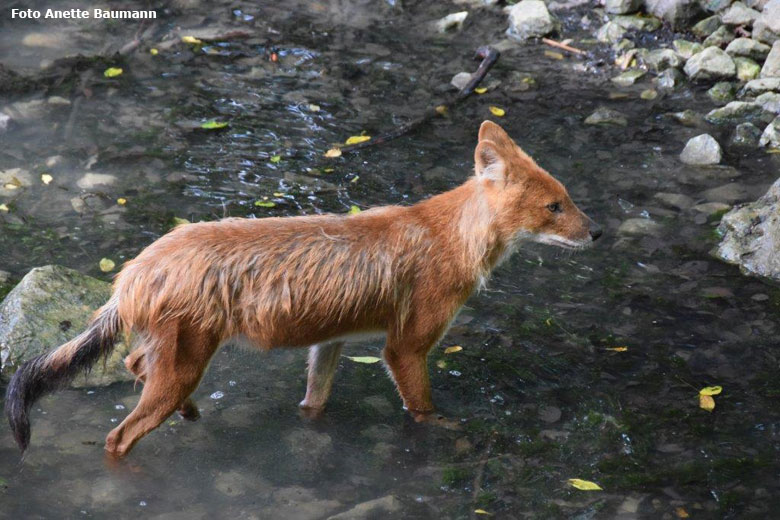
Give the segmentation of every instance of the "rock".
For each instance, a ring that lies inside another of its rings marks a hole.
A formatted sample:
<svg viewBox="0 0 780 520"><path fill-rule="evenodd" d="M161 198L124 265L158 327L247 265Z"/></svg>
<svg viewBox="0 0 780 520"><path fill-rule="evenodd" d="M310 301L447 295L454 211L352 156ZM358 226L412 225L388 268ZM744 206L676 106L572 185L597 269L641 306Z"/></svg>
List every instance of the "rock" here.
<svg viewBox="0 0 780 520"><path fill-rule="evenodd" d="M596 34L598 41L605 43L614 43L621 39L627 30L615 22L611 21L600 27Z"/></svg>
<svg viewBox="0 0 780 520"><path fill-rule="evenodd" d="M9 271L0 270L0 284L4 284L8 282L9 281L11 277L11 273L7 272Z"/></svg>
<svg viewBox="0 0 780 520"><path fill-rule="evenodd" d="M332 454L333 449L331 437L326 433L319 433L309 429L298 428L293 430L285 437L284 441L288 448L293 462L297 468L311 470L313 466L317 466Z"/></svg>
<svg viewBox="0 0 780 520"><path fill-rule="evenodd" d="M740 123L735 129L731 142L735 146L744 147L748 147L752 148L757 146L762 133L760 129L751 123Z"/></svg>
<svg viewBox="0 0 780 520"><path fill-rule="evenodd" d="M755 202L736 207L723 217L718 228L722 240L713 253L718 259L738 265L743 273L768 278L780 283L780 179L770 187L767 193Z"/></svg>
<svg viewBox="0 0 780 520"><path fill-rule="evenodd" d="M641 218L631 218L621 223L617 231L619 233L617 234L638 236L643 235L653 235L658 234L661 230L661 226L656 222L649 219Z"/></svg>
<svg viewBox="0 0 780 520"><path fill-rule="evenodd" d="M673 41L673 47L675 51L680 57L686 61L694 55L702 51L704 48L701 44L697 42L693 42L686 40L679 39Z"/></svg>
<svg viewBox="0 0 780 520"><path fill-rule="evenodd" d="M666 69L679 67L683 62L676 52L671 49L662 49L653 50L645 54L643 60L647 67L656 72L660 72Z"/></svg>
<svg viewBox="0 0 780 520"><path fill-rule="evenodd" d="M624 14L636 12L641 7L641 0L606 0L605 9L607 13L614 14Z"/></svg>
<svg viewBox="0 0 780 520"><path fill-rule="evenodd" d="M645 71L637 69L631 69L626 71L611 79L612 82L619 86L623 87L632 85L639 79L645 75Z"/></svg>
<svg viewBox="0 0 780 520"><path fill-rule="evenodd" d="M460 30L464 22L468 15L468 11L464 11L460 12L449 14L436 22L436 28L438 32L443 33L452 30Z"/></svg>
<svg viewBox="0 0 780 520"><path fill-rule="evenodd" d="M705 117L706 121L713 124L726 124L738 121L742 122L765 121L769 121L771 116L759 105L753 102L733 101L723 107L710 111Z"/></svg>
<svg viewBox="0 0 780 520"><path fill-rule="evenodd" d="M3 133L7 131L11 123L11 117L4 113L0 112L0 133Z"/></svg>
<svg viewBox="0 0 780 520"><path fill-rule="evenodd" d="M780 93L772 92L766 92L757 97L754 102L761 107L767 112L775 114L780 114Z"/></svg>
<svg viewBox="0 0 780 520"><path fill-rule="evenodd" d="M645 7L647 12L670 23L675 27L679 27L687 22L700 11L699 3L694 0L645 0Z"/></svg>
<svg viewBox="0 0 780 520"><path fill-rule="evenodd" d="M610 124L622 126L627 126L627 120L623 114L615 110L604 107L600 107L585 119L584 123L588 125L595 125Z"/></svg>
<svg viewBox="0 0 780 520"><path fill-rule="evenodd" d="M736 72L736 67L731 57L722 50L716 47L710 47L691 57L686 63L684 69L689 78L695 81L718 79L727 79L735 76Z"/></svg>
<svg viewBox="0 0 780 520"><path fill-rule="evenodd" d="M759 146L768 146L772 148L780 148L780 115L768 125L762 134L759 141Z"/></svg>
<svg viewBox="0 0 780 520"><path fill-rule="evenodd" d="M702 124L702 118L697 112L687 109L681 112L672 113L666 114L685 126L695 127Z"/></svg>
<svg viewBox="0 0 780 520"><path fill-rule="evenodd" d="M780 39L773 44L773 45L764 63L760 73L761 78L780 77ZM779 12L777 16L780 16Z"/></svg>
<svg viewBox="0 0 780 520"><path fill-rule="evenodd" d="M65 37L64 33L56 31L49 31L47 32L35 32L26 34L21 41L22 45L29 47L56 49L61 49L69 43Z"/></svg>
<svg viewBox="0 0 780 520"><path fill-rule="evenodd" d="M692 210L705 215L708 217L711 217L724 212L730 209L732 207L730 205L719 202L708 202L693 206Z"/></svg>
<svg viewBox="0 0 780 520"><path fill-rule="evenodd" d="M755 21L753 25L752 37L757 40L768 44L772 44L780 39L780 0L770 0L764 7L760 16Z"/></svg>
<svg viewBox="0 0 780 520"><path fill-rule="evenodd" d="M776 78L761 78L749 81L742 89L739 93L740 97L747 96L756 96L769 91L780 91L780 77Z"/></svg>
<svg viewBox="0 0 780 520"><path fill-rule="evenodd" d="M32 176L29 171L19 168L12 168L6 170L0 171L0 195L4 195L9 196L18 193L18 190L32 185Z"/></svg>
<svg viewBox="0 0 780 520"><path fill-rule="evenodd" d="M716 140L708 134L703 134L690 139L687 143L680 156L681 161L687 164L694 165L710 165L719 163L722 156L722 151L720 146Z"/></svg>
<svg viewBox="0 0 780 520"><path fill-rule="evenodd" d="M722 23L729 25L742 26L752 26L753 22L760 16L759 12L746 6L744 3L737 1L732 4L721 16Z"/></svg>
<svg viewBox="0 0 780 520"><path fill-rule="evenodd" d="M117 180L115 176L107 174L94 173L90 172L82 176L77 182L77 186L82 189L87 190L92 189L98 186L105 186L114 184Z"/></svg>
<svg viewBox="0 0 780 520"><path fill-rule="evenodd" d="M734 61L736 68L736 75L739 80L745 82L749 81L758 77L760 73L761 66L750 58L742 57L735 57Z"/></svg>
<svg viewBox="0 0 780 520"><path fill-rule="evenodd" d="M471 79L471 73L467 72L459 72L451 78L450 84L456 88L456 89L461 90L466 86Z"/></svg>
<svg viewBox="0 0 780 520"><path fill-rule="evenodd" d="M718 103L725 103L733 100L736 93L736 86L730 82L718 82L707 91L707 95L714 101Z"/></svg>
<svg viewBox="0 0 780 520"><path fill-rule="evenodd" d="M544 422L550 424L557 422L562 417L562 412L560 408L555 406L541 406L538 412L540 418Z"/></svg>
<svg viewBox="0 0 780 520"><path fill-rule="evenodd" d="M707 200L713 202L720 202L728 204L732 204L746 199L748 195L747 191L743 185L733 182L712 189L706 190L702 193L702 197Z"/></svg>
<svg viewBox="0 0 780 520"><path fill-rule="evenodd" d="M682 194L676 193L669 193L659 192L654 195L654 198L667 206L681 210L687 210L693 206L694 202L692 198Z"/></svg>
<svg viewBox="0 0 780 520"><path fill-rule="evenodd" d="M3 370L15 369L24 362L56 348L75 337L85 329L94 311L110 299L111 285L62 266L50 265L32 269L6 297L0 305L0 362ZM86 379L80 376L74 379L73 385L78 387L110 384L119 381L133 380L133 376L126 370L122 361L129 349L121 342L115 348L104 369L102 363L97 363Z"/></svg>
<svg viewBox="0 0 780 520"><path fill-rule="evenodd" d="M654 79L654 81L659 88L671 90L679 86L685 82L685 76L677 69L671 68L665 70Z"/></svg>
<svg viewBox="0 0 780 520"><path fill-rule="evenodd" d="M770 50L770 46L763 44L752 39L742 37L744 38L737 38L730 42L724 51L732 56L741 56L750 58L755 60L764 61Z"/></svg>
<svg viewBox="0 0 780 520"><path fill-rule="evenodd" d="M718 29L721 25L721 17L717 15L713 15L698 22L691 28L691 32L695 35L701 38L706 38Z"/></svg>
<svg viewBox="0 0 780 520"><path fill-rule="evenodd" d="M394 495L389 495L384 497L375 499L358 504L350 509L341 513L327 517L327 520L368 520L376 518L382 518L389 514L396 513L401 510L401 503Z"/></svg>
<svg viewBox="0 0 780 520"><path fill-rule="evenodd" d="M523 0L512 6L509 12L509 21L510 25L507 31L507 35L518 40L525 40L529 38L544 36L556 30L557 26L557 21L549 12L545 4L542 0Z"/></svg>
<svg viewBox="0 0 780 520"><path fill-rule="evenodd" d="M636 15L622 15L613 17L612 21L627 30L644 31L652 32L660 28L662 24L662 22L656 18Z"/></svg>
<svg viewBox="0 0 780 520"><path fill-rule="evenodd" d="M724 25L720 27L705 39L702 44L705 48L710 47L723 47L735 39L735 36L731 29Z"/></svg>
<svg viewBox="0 0 780 520"><path fill-rule="evenodd" d="M723 10L729 7L729 6L733 0L700 0L700 4L705 11L715 13Z"/></svg>

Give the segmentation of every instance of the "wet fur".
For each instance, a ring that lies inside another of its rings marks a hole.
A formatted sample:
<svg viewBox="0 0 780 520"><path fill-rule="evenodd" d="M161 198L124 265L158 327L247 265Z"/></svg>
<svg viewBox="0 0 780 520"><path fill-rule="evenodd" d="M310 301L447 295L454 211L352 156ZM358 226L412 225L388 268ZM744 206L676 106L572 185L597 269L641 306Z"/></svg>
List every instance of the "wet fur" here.
<svg viewBox="0 0 780 520"><path fill-rule="evenodd" d="M310 346L308 387L302 408L321 409L328 398L341 348L341 337L357 333L384 333L387 337L383 356L406 407L420 420L433 412L426 362L427 353L445 332L458 309L475 289L484 284L492 269L524 241L533 240L569 247L583 247L590 242L591 221L577 209L560 183L535 164L495 123L483 123L475 153L476 175L457 188L409 207L387 206L354 215L225 220L179 226L146 248L117 275L111 301L100 311L87 332L49 354L24 364L13 377L6 399L6 411L19 446L25 451L29 442L29 409L37 398L60 387L108 352L120 331L132 332L142 343L126 358L126 365L145 386L137 408L107 437L106 450L114 456L125 456L135 442L177 409L185 416L197 417L197 408L189 398L219 345L238 336L260 349ZM566 211L554 216L545 206L552 201L560 202Z"/></svg>

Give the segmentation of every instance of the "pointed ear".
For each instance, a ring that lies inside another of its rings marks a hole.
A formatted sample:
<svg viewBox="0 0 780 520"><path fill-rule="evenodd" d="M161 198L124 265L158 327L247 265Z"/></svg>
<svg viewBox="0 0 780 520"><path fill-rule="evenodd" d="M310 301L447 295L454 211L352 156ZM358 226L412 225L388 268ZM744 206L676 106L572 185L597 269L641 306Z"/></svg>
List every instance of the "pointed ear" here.
<svg viewBox="0 0 780 520"><path fill-rule="evenodd" d="M475 172L477 177L490 179L496 181L504 181L506 173L506 164L501 155L498 147L495 142L485 139L479 142L475 150Z"/></svg>
<svg viewBox="0 0 780 520"><path fill-rule="evenodd" d="M509 135L497 124L486 119L480 126L478 137L478 142L486 139L492 141L500 146L507 146L505 145L513 146L514 143Z"/></svg>

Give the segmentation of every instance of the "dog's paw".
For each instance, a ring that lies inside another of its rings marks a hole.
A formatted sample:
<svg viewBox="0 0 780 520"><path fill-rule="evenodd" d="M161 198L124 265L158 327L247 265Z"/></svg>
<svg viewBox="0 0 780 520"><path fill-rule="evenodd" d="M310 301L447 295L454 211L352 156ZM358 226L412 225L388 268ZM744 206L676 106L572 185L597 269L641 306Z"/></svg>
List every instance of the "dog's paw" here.
<svg viewBox="0 0 780 520"><path fill-rule="evenodd" d="M450 419L438 413L433 412L431 413L412 413L415 422L454 431L459 431L463 430L463 426L460 421Z"/></svg>

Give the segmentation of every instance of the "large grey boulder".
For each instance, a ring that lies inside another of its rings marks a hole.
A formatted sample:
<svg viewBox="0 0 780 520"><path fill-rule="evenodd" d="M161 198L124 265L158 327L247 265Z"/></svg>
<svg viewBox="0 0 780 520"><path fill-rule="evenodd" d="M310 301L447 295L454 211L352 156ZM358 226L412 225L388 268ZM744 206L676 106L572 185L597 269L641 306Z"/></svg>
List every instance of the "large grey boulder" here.
<svg viewBox="0 0 780 520"><path fill-rule="evenodd" d="M690 79L697 80L727 79L736 76L736 67L732 58L722 50L716 47L709 47L702 51L692 56L685 64L684 70Z"/></svg>
<svg viewBox="0 0 780 520"><path fill-rule="evenodd" d="M736 207L723 217L718 229L723 239L713 252L714 256L729 263L738 265L743 273L763 277L780 282L780 178L770 188L766 194L754 202Z"/></svg>
<svg viewBox="0 0 780 520"><path fill-rule="evenodd" d="M107 301L111 293L110 284L61 266L50 265L32 269L6 297L0 305L0 361L4 372L11 372L24 362L58 347L76 336L85 329L94 311ZM133 379L121 361L128 351L124 343L119 343L104 367L102 363L97 363L92 371L86 378L79 376L73 382L74 387L105 385L115 382Z"/></svg>
<svg viewBox="0 0 780 520"><path fill-rule="evenodd" d="M761 70L760 77L763 78L780 77L780 40L774 42ZM780 16L779 12L777 16Z"/></svg>
<svg viewBox="0 0 780 520"><path fill-rule="evenodd" d="M523 0L512 6L509 12L509 19L510 25L506 32L508 36L518 40L525 40L529 38L544 36L556 30L558 23L556 19L548 10L545 3L541 0Z"/></svg>
<svg viewBox="0 0 780 520"><path fill-rule="evenodd" d="M710 165L717 164L721 161L722 155L722 151L720 146L716 140L708 134L703 134L690 139L687 143L680 156L681 161L687 164L694 165Z"/></svg>
<svg viewBox="0 0 780 520"><path fill-rule="evenodd" d="M645 7L647 12L672 24L673 26L678 27L687 22L693 17L701 11L700 5L697 0L645 0Z"/></svg>
<svg viewBox="0 0 780 520"><path fill-rule="evenodd" d="M764 7L761 15L755 21L753 25L752 37L757 40L761 41L765 43L771 44L780 39L780 0L770 0Z"/></svg>

